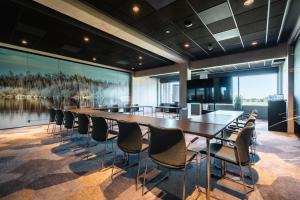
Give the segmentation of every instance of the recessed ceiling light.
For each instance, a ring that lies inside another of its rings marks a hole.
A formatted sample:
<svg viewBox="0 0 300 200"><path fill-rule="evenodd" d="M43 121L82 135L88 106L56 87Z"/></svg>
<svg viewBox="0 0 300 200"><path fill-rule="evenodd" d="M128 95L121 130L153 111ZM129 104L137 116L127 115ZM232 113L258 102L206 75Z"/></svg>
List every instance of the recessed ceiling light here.
<svg viewBox="0 0 300 200"><path fill-rule="evenodd" d="M170 30L166 30L165 32L166 34L170 34L172 32Z"/></svg>
<svg viewBox="0 0 300 200"><path fill-rule="evenodd" d="M255 46L259 43L257 41L253 41L251 44L253 46Z"/></svg>
<svg viewBox="0 0 300 200"><path fill-rule="evenodd" d="M191 20L188 19L184 21L184 23L185 27L189 28L190 27L193 25Z"/></svg>
<svg viewBox="0 0 300 200"><path fill-rule="evenodd" d="M134 70L136 68L133 67L130 69Z"/></svg>
<svg viewBox="0 0 300 200"><path fill-rule="evenodd" d="M141 62L137 64L140 66L143 64Z"/></svg>
<svg viewBox="0 0 300 200"><path fill-rule="evenodd" d="M139 56L138 59L141 60L144 58L141 56Z"/></svg>
<svg viewBox="0 0 300 200"><path fill-rule="evenodd" d="M90 40L90 38L86 36L83 38L84 42L89 42Z"/></svg>
<svg viewBox="0 0 300 200"><path fill-rule="evenodd" d="M208 50L211 51L213 50L213 46L210 42L208 45Z"/></svg>
<svg viewBox="0 0 300 200"><path fill-rule="evenodd" d="M132 11L135 13L138 13L140 10L139 6L135 5L132 7Z"/></svg>
<svg viewBox="0 0 300 200"><path fill-rule="evenodd" d="M22 44L27 45L28 43L28 41L24 39L22 39L21 42Z"/></svg>
<svg viewBox="0 0 300 200"><path fill-rule="evenodd" d="M92 58L93 61L97 61L97 58L95 57Z"/></svg>
<svg viewBox="0 0 300 200"><path fill-rule="evenodd" d="M254 2L254 0L244 0L244 6L249 6L253 4Z"/></svg>
<svg viewBox="0 0 300 200"><path fill-rule="evenodd" d="M186 48L190 47L190 44L189 43L185 43L184 46Z"/></svg>

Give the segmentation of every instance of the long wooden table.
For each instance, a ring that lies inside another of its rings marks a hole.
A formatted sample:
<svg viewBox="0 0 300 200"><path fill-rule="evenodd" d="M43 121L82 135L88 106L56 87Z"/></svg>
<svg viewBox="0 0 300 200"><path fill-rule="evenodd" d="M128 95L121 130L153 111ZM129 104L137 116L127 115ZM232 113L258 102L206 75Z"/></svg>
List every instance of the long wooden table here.
<svg viewBox="0 0 300 200"><path fill-rule="evenodd" d="M142 116L129 115L117 113L113 113L95 110L88 108L83 108L81 109L74 109L70 110L71 112L90 115L91 116L102 117L110 120L114 120L119 121L121 120L129 122L137 122L138 124L146 126L151 125L166 128L179 128L183 130L183 132L192 134L206 138L207 152L206 170L207 176L207 181L206 196L208 200L210 197L210 140L220 133L224 128L235 120L243 114L243 112L237 111L218 111L206 114L194 119L190 120L185 120L165 119L152 117Z"/></svg>
<svg viewBox="0 0 300 200"><path fill-rule="evenodd" d="M131 110L142 108L143 114L144 117L145 113L145 108L151 108L151 115L153 115L153 106L141 105L133 106L134 105L130 106L120 106L116 107L112 106L105 107L93 108L91 109L103 111L108 111L114 109L129 109L131 113L133 113L135 112Z"/></svg>

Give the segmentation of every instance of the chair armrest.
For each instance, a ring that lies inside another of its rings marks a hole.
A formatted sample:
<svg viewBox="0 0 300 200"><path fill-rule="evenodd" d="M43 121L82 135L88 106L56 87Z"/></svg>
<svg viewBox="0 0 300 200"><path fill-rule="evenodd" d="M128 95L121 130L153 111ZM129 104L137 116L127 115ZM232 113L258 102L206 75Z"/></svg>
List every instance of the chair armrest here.
<svg viewBox="0 0 300 200"><path fill-rule="evenodd" d="M214 138L222 141L235 143L235 141L230 139L218 137L216 137Z"/></svg>
<svg viewBox="0 0 300 200"><path fill-rule="evenodd" d="M198 137L193 138L189 143L188 142L187 148L192 144L200 138Z"/></svg>

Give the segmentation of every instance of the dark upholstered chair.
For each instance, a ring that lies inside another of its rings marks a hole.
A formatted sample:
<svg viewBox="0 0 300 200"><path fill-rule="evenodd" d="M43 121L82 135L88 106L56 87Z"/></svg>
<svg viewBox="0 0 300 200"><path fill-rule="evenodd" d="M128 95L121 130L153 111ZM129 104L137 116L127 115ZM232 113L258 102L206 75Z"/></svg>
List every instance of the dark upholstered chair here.
<svg viewBox="0 0 300 200"><path fill-rule="evenodd" d="M117 141L117 145L121 151L128 155L129 154L138 154L138 170L136 178L136 189L137 187L139 174L141 158L140 153L148 149L149 145L147 140L143 139L143 135L139 125L135 122L132 122L118 121L119 132ZM115 148L114 155L114 159L112 167L112 175L111 177L113 178L114 173L113 173L116 154L116 150Z"/></svg>
<svg viewBox="0 0 300 200"><path fill-rule="evenodd" d="M240 176L242 180L243 185L245 194L247 197L247 191L246 187L250 187L252 192L254 189L254 183L252 171L250 163L250 158L249 147L251 143L251 139L253 134L254 129L254 125L251 121L250 123L249 123L242 129L240 131L235 141L227 139L221 138L217 138L222 140L224 142L222 143L212 143L210 148L211 150L211 156L226 162L228 162L239 166L240 170ZM253 187L247 186L245 183L244 177L243 166L248 166L251 176ZM200 154L207 154L207 153L206 149L200 150ZM225 144L228 142L235 144L233 145L229 145Z"/></svg>
<svg viewBox="0 0 300 200"><path fill-rule="evenodd" d="M77 127L75 123L75 118L74 114L70 111L64 111L64 127L67 131L67 135L69 134L69 130L72 130L73 133L74 128L76 128ZM62 139L63 141L63 136Z"/></svg>
<svg viewBox="0 0 300 200"><path fill-rule="evenodd" d="M124 113L131 113L131 111L130 104L125 104L123 110Z"/></svg>
<svg viewBox="0 0 300 200"><path fill-rule="evenodd" d="M55 124L55 120L56 114L55 109L51 108L48 109L49 115L49 121L47 131L48 132L50 124L53 124L54 125ZM55 127L53 125L53 128L52 129Z"/></svg>
<svg viewBox="0 0 300 200"><path fill-rule="evenodd" d="M119 107L116 103L115 106L114 104L110 110L112 112L117 112L115 113L119 112Z"/></svg>
<svg viewBox="0 0 300 200"><path fill-rule="evenodd" d="M62 126L64 121L64 115L62 110L59 109L55 110L56 114L55 120L54 133L56 129L56 126L60 126L60 131L62 130Z"/></svg>
<svg viewBox="0 0 300 200"><path fill-rule="evenodd" d="M87 139L85 147L86 145L88 148L90 141L90 137L89 133L90 125L89 117L85 114L78 114L78 131L79 135L83 135L86 136Z"/></svg>
<svg viewBox="0 0 300 200"><path fill-rule="evenodd" d="M103 152L101 152L102 158L102 166L103 168L104 156L107 152L107 142L110 141L112 142L112 150L113 148L113 141L116 137L117 139L117 132L115 132L111 130L109 130L107 123L105 119L101 117L91 117L92 122L92 126L91 137L96 141L101 143L105 143L105 148Z"/></svg>
<svg viewBox="0 0 300 200"><path fill-rule="evenodd" d="M89 124L90 126L89 117L85 114L78 114L78 133L83 135L87 135L89 132Z"/></svg>
<svg viewBox="0 0 300 200"><path fill-rule="evenodd" d="M169 169L178 170L184 170L183 181L183 188L182 199L185 199L185 192L186 172L186 168L189 163L196 157L197 163L197 172L199 173L198 157L196 152L188 150L187 148L183 131L180 129L169 129L161 128L150 126L150 135L149 158L159 166L161 166ZM144 174L143 191L145 186L145 179L147 171L147 161ZM144 191L143 192L144 195Z"/></svg>

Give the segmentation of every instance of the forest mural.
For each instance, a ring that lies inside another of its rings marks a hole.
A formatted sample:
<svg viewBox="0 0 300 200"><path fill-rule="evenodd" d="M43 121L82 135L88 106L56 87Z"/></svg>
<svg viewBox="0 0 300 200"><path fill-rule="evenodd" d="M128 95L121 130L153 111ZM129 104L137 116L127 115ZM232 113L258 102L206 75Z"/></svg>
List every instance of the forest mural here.
<svg viewBox="0 0 300 200"><path fill-rule="evenodd" d="M48 107L62 108L65 106L89 106L96 107L102 104L126 104L129 100L129 75L128 73L76 63L17 51L1 48L0 50L0 129L5 128L35 124L46 123L48 119L47 112Z"/></svg>

